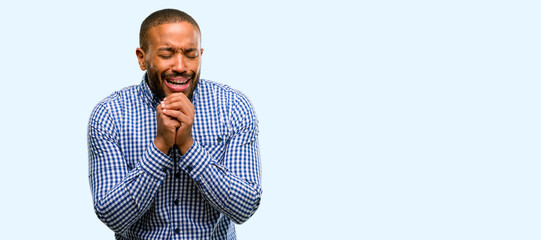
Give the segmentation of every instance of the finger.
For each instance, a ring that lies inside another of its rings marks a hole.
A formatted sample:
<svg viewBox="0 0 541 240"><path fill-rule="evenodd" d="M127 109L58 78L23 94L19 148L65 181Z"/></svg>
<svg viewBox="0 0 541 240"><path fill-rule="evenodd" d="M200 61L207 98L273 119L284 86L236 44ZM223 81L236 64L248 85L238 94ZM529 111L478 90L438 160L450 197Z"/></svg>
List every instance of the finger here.
<svg viewBox="0 0 541 240"><path fill-rule="evenodd" d="M168 110L164 112L164 116L165 115L169 118L174 119L174 120L179 122L182 123L190 124L190 126L193 122L193 119L188 116L180 111L176 110Z"/></svg>
<svg viewBox="0 0 541 240"><path fill-rule="evenodd" d="M174 119L177 120L182 123L191 124L193 123L193 119L192 118L181 111L177 110L170 110L164 109L163 114L166 115L166 116Z"/></svg>
<svg viewBox="0 0 541 240"><path fill-rule="evenodd" d="M177 118L163 114L161 124L166 127L171 128L176 128L180 127L181 123Z"/></svg>
<svg viewBox="0 0 541 240"><path fill-rule="evenodd" d="M157 120L161 122L165 125L168 126L172 126L179 127L180 125L180 123L176 117L172 116L170 115L172 114L166 114L166 112L171 111L173 110L168 110L161 107L161 103L156 109L157 116Z"/></svg>
<svg viewBox="0 0 541 240"><path fill-rule="evenodd" d="M169 99L176 99L180 98L187 99L189 100L184 93L180 92L174 92L176 93L171 93L171 94L164 98L164 100Z"/></svg>
<svg viewBox="0 0 541 240"><path fill-rule="evenodd" d="M178 103L183 104L184 104L187 106L193 106L192 102L183 94L179 93L175 93L175 95L171 95L165 99L164 100L164 104L166 105L170 105Z"/></svg>
<svg viewBox="0 0 541 240"><path fill-rule="evenodd" d="M168 104L163 104L162 108L168 110L177 110L181 111L186 114L190 116L193 116L195 111L193 104L189 103L175 102L174 103Z"/></svg>
<svg viewBox="0 0 541 240"><path fill-rule="evenodd" d="M190 102L190 100L182 93L173 93L163 99L163 102L167 104L174 102Z"/></svg>
<svg viewBox="0 0 541 240"><path fill-rule="evenodd" d="M178 129L181 125L181 122L176 119L172 118L171 117L171 121L170 119L166 124L166 125L176 129L177 127Z"/></svg>
<svg viewBox="0 0 541 240"><path fill-rule="evenodd" d="M179 100L181 101L176 101L170 100L172 101L167 100L169 101L165 101L161 104L161 108L168 110L179 110L186 114L190 116L193 116L195 111L193 104L189 101Z"/></svg>

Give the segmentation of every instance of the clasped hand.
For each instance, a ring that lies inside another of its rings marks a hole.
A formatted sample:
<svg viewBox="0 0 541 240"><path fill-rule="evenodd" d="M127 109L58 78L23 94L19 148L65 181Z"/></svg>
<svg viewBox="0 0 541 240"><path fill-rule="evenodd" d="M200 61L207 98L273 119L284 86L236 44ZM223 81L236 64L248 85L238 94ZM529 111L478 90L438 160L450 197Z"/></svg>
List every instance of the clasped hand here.
<svg viewBox="0 0 541 240"><path fill-rule="evenodd" d="M157 133L154 142L157 148L164 153L167 154L170 148L176 144L180 151L183 155L187 152L193 143L191 132L195 110L193 105L187 97L182 93L172 93L161 102L156 109L157 129Z"/></svg>

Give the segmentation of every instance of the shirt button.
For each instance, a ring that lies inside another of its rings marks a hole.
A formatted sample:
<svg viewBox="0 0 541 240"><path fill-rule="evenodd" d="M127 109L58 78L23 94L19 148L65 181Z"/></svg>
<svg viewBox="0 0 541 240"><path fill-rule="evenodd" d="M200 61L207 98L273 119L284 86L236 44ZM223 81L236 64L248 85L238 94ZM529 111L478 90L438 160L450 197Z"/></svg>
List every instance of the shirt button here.
<svg viewBox="0 0 541 240"><path fill-rule="evenodd" d="M180 178L180 172L176 172L175 174L175 178L178 178L176 179Z"/></svg>
<svg viewBox="0 0 541 240"><path fill-rule="evenodd" d="M221 142L223 139L220 137L218 137L217 140L219 142Z"/></svg>
<svg viewBox="0 0 541 240"><path fill-rule="evenodd" d="M168 168L167 167L163 167L162 170L163 172L167 172Z"/></svg>
<svg viewBox="0 0 541 240"><path fill-rule="evenodd" d="M186 169L189 173L190 172L192 171L192 166L187 166Z"/></svg>
<svg viewBox="0 0 541 240"><path fill-rule="evenodd" d="M180 230L181 229L177 228L174 230L175 234L179 234L180 232Z"/></svg>
<svg viewBox="0 0 541 240"><path fill-rule="evenodd" d="M179 200L177 199L175 200L174 201L174 205L178 206L179 204Z"/></svg>

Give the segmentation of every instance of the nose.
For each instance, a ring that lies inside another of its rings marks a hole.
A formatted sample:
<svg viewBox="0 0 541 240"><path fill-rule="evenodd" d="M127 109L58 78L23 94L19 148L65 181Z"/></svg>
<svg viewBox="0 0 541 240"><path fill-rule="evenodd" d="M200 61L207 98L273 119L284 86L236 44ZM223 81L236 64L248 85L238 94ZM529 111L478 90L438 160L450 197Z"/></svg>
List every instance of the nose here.
<svg viewBox="0 0 541 240"><path fill-rule="evenodd" d="M185 64L184 59L182 54L176 54L174 58L174 61L172 61L173 67L172 65L172 70L177 72L180 73L184 72L186 70L185 68Z"/></svg>

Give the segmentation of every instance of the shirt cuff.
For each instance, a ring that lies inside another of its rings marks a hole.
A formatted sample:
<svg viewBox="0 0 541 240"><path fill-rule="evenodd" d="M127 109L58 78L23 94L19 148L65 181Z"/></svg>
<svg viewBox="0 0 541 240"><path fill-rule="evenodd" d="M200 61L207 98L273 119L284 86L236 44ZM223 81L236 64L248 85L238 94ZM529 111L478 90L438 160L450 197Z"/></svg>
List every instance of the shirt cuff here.
<svg viewBox="0 0 541 240"><path fill-rule="evenodd" d="M210 157L203 147L195 140L194 140L193 144L188 150L181 158L179 162L179 166L191 176L194 180L198 180L198 176L202 173L209 163L210 163L211 159Z"/></svg>
<svg viewBox="0 0 541 240"><path fill-rule="evenodd" d="M168 156L162 152L157 148L153 142L152 142L143 156L140 160L140 165L143 170L153 177L159 179L163 179L165 176L167 171L172 168L174 164L171 157Z"/></svg>

